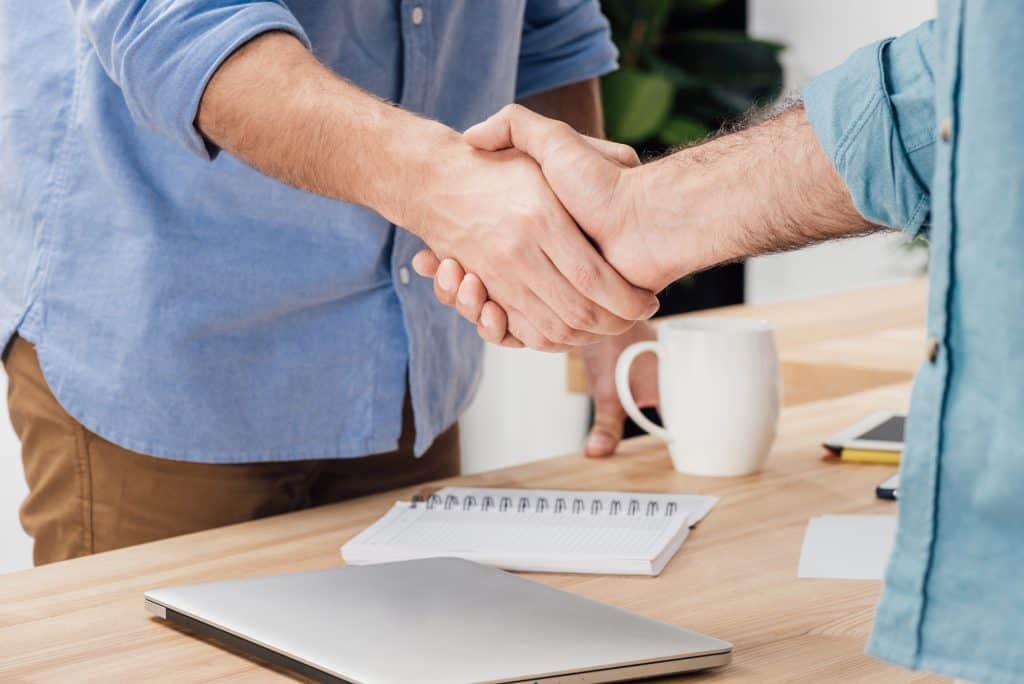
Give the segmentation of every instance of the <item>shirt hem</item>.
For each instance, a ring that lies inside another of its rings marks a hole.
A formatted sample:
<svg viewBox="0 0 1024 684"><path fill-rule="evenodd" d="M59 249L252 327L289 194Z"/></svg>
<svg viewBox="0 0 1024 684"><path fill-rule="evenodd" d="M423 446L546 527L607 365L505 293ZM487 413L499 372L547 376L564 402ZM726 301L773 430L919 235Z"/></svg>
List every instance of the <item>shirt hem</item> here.
<svg viewBox="0 0 1024 684"><path fill-rule="evenodd" d="M295 449L276 448L260 451L250 451L212 450L162 445L130 436L108 428L100 422L93 419L87 410L63 390L63 383L59 382L61 375L49 362L45 346L29 334L22 335L35 346L41 369L48 386L59 404L71 417L91 432L121 447L144 455L170 460L212 464L280 462L342 458L356 458L393 451L398 448L398 439L394 437L371 437ZM51 377L59 381L51 383Z"/></svg>
<svg viewBox="0 0 1024 684"><path fill-rule="evenodd" d="M0 325L0 354L2 354L7 348L16 333L17 333L18 323L22 316L19 314L12 318L9 324Z"/></svg>

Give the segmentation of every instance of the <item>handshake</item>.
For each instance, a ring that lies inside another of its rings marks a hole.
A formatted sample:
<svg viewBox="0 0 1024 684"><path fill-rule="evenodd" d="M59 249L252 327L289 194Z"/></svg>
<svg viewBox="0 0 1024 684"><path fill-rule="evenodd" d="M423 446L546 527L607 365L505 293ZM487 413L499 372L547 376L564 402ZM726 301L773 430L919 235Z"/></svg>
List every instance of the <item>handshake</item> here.
<svg viewBox="0 0 1024 684"><path fill-rule="evenodd" d="M463 141L473 148L464 169L459 168L434 199L433 212L451 214L425 223L450 226L446 231L419 231L430 247L417 255L412 264L420 275L435 278L436 297L476 325L480 336L491 343L553 351L594 343L604 336L622 334L637 321L650 318L659 307L655 293L683 274L675 269L678 259L669 259L670 242L654 223L644 223L634 173L641 163L631 147L581 135L565 123L546 118L521 106L512 105L463 133ZM489 193L481 195L480 187L490 187Z"/></svg>
<svg viewBox="0 0 1024 684"><path fill-rule="evenodd" d="M859 214L843 181L822 148L799 103L758 124L642 165L630 147L581 135L568 126L514 104L468 130L448 148L458 151L441 183L432 178L420 210L400 225L413 226L429 247L414 258L413 267L422 275L435 278L435 295L477 326L479 334L488 342L551 351L592 344L604 336L619 335L657 311L656 293L680 277L724 262L879 229Z"/></svg>

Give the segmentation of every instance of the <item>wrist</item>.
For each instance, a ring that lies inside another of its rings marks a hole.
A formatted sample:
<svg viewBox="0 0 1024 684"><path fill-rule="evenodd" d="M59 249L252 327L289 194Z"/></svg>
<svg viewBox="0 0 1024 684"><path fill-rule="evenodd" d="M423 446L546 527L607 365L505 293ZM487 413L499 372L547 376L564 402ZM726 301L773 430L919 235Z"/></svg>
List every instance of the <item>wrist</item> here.
<svg viewBox="0 0 1024 684"><path fill-rule="evenodd" d="M648 264L656 292L694 271L700 270L692 242L692 218L688 201L684 198L691 193L683 188L688 182L687 176L679 174L674 156L624 171L620 182L618 219L631 235L634 242L641 240L647 243Z"/></svg>
<svg viewBox="0 0 1024 684"><path fill-rule="evenodd" d="M728 157L715 148L716 140L701 146L687 149L630 171L630 194L634 201L632 224L651 234L661 247L656 254L656 273L666 285L691 274L744 255L731 247L738 243L731 235L741 230L745 220L743 214L744 188L734 186L734 175L738 170L730 167Z"/></svg>
<svg viewBox="0 0 1024 684"><path fill-rule="evenodd" d="M391 222L403 227L424 239L424 221L434 189L442 182L453 159L469 150L457 132L438 122L409 115L398 118L405 119L385 128L381 154L385 160L383 173L379 174L379 187L377 206L372 207Z"/></svg>

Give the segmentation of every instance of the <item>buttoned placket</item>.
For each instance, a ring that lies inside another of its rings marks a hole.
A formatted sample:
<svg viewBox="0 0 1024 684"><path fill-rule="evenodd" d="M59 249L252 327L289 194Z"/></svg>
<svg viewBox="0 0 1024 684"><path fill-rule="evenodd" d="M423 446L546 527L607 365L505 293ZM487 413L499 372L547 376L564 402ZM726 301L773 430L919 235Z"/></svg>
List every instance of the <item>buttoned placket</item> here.
<svg viewBox="0 0 1024 684"><path fill-rule="evenodd" d="M956 121L962 53L963 0L951 1L949 15L954 33L950 41L946 92L937 92L936 114L940 116L935 133L941 146L940 157L945 159L939 171L946 174L946 192L936 195L948 219L948 231L945 236L933 235L932 259L928 323L929 337L924 353L927 372L931 374L931 386L937 390L929 398L929 405L916 408L917 419L926 421L926 430L917 433L930 435L930 441L923 449L926 467L918 484L926 496L923 522L926 527L919 531L927 541L925 557L921 559L921 574L916 601L916 620L913 643L916 659L921 657L921 633L927 607L927 587L934 557L943 444L942 430L947 399L951 359L946 346L949 334L949 310L954 274L953 268L957 231L955 196L956 176Z"/></svg>

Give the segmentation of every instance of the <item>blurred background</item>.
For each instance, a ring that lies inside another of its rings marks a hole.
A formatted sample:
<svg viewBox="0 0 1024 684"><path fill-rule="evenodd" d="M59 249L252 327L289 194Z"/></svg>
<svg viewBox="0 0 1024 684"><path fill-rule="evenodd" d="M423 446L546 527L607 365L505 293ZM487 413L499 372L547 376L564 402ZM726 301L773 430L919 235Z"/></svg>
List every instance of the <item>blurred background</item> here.
<svg viewBox="0 0 1024 684"><path fill-rule="evenodd" d="M797 92L810 78L840 63L851 51L868 42L905 31L934 15L934 0L713 0L602 0L620 50L621 71L607 77L602 85L609 137L637 146L643 155L657 155L672 147L705 137L755 104L766 104L781 93ZM488 347L481 389L462 422L463 469L467 472L488 470L580 449L591 413L587 397L567 392L565 356ZM922 250L908 250L897 236L880 235L832 243L795 253L761 257L705 273L672 286L662 297L664 311L672 313L740 302L762 302L815 294L904 277L921 271L925 258ZM31 566L30 541L18 525L17 510L26 492L16 441L4 410L0 414L0 574ZM5 377L0 373L0 391L6 390Z"/></svg>

